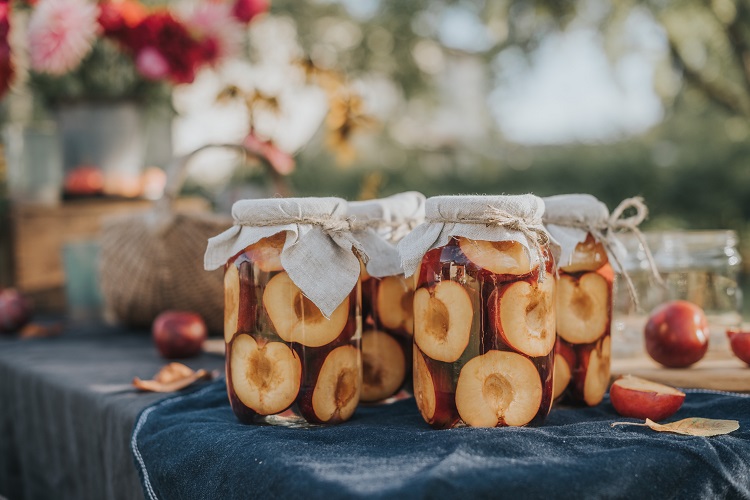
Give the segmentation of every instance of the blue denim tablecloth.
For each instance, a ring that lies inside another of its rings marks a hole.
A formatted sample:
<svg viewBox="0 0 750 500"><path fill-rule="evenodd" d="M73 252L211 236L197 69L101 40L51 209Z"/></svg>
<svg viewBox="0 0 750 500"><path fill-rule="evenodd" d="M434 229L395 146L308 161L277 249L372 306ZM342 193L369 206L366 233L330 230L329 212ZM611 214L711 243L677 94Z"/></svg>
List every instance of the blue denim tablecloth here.
<svg viewBox="0 0 750 500"><path fill-rule="evenodd" d="M740 430L729 435L707 438L658 433L642 427L609 427L612 422L626 420L616 414L608 399L596 408L553 410L543 428L524 428L431 430L422 420L412 398L386 406L360 408L349 422L338 426L303 429L242 425L235 419L228 403L223 379L186 394L167 399L143 410L134 428L131 445L147 499L316 498L328 499L357 497L440 498L750 498L750 396L706 391L689 391L683 408L669 421L696 416L740 420Z"/></svg>

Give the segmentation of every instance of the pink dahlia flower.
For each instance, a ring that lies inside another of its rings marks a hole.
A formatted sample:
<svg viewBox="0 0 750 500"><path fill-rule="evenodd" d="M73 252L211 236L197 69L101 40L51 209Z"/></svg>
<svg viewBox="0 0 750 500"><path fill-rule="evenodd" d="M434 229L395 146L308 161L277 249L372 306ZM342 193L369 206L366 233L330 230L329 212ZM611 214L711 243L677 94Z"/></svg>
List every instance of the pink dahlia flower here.
<svg viewBox="0 0 750 500"><path fill-rule="evenodd" d="M98 21L98 7L93 3L83 0L40 0L34 9L29 22L28 33L31 67L36 71L57 75L61 75L77 67L83 59L90 51L100 28Z"/></svg>

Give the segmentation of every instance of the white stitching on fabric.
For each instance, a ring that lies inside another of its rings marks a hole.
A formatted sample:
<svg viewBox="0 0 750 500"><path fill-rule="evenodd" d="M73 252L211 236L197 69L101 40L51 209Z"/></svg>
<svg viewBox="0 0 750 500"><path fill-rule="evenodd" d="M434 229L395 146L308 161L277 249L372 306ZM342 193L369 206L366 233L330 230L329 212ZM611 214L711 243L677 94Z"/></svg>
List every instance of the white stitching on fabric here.
<svg viewBox="0 0 750 500"><path fill-rule="evenodd" d="M715 390L707 389L683 389L682 388L683 392L696 393L702 393L722 395L733 396L743 398L750 398L750 394L741 393L728 391Z"/></svg>
<svg viewBox="0 0 750 500"><path fill-rule="evenodd" d="M151 500L159 500L156 495L150 482L149 475L141 454L138 448L137 439L137 435L152 411L161 406L177 402L189 396L197 395L213 387L213 383L198 391L164 400L149 408L144 411L139 418L134 429L131 441L131 448L141 468L148 495Z"/></svg>

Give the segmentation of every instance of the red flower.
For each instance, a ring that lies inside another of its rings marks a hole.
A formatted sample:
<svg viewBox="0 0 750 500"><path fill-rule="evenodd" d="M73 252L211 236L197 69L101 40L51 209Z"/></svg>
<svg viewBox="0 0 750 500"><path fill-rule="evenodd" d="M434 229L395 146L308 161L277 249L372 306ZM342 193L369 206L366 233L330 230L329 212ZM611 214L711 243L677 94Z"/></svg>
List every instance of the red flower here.
<svg viewBox="0 0 750 500"><path fill-rule="evenodd" d="M232 13L236 19L244 23L248 23L256 16L264 12L268 11L270 2L269 0L235 0L232 10Z"/></svg>
<svg viewBox="0 0 750 500"><path fill-rule="evenodd" d="M15 73L13 63L11 57L11 49L9 43L9 34L10 30L9 13L10 7L7 0L0 2L0 97L2 97L8 90Z"/></svg>
<svg viewBox="0 0 750 500"><path fill-rule="evenodd" d="M143 5L133 0L125 0L121 1L106 1L99 4L100 9L99 22L103 29L105 35L121 41L125 39L128 30L132 29L138 25L147 15L147 10Z"/></svg>
<svg viewBox="0 0 750 500"><path fill-rule="evenodd" d="M160 11L148 14L134 29L129 30L123 42L135 55L136 61L144 59L142 52L147 49L148 61L155 61L158 54L168 67L167 73L170 80L175 83L190 83L194 80L196 71L203 59L203 51L201 45L191 35L187 28L166 11ZM144 77L154 79L156 75L150 71L142 72Z"/></svg>

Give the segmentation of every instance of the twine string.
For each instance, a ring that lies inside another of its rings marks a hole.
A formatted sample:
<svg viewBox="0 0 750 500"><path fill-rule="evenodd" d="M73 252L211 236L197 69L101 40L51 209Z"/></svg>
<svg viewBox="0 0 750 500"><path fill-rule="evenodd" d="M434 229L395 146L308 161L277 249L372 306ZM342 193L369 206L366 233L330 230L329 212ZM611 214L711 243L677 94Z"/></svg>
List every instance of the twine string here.
<svg viewBox="0 0 750 500"><path fill-rule="evenodd" d="M482 224L486 226L503 227L510 230L519 232L524 235L531 246L533 251L539 260L539 280L544 281L546 274L546 270L547 258L543 250L549 241L549 236L543 225L542 218L524 218L513 215L506 211L492 205L488 205L484 213L480 218L472 219L468 218L464 219L452 219L443 217L431 219L427 218L427 222L465 224Z"/></svg>

